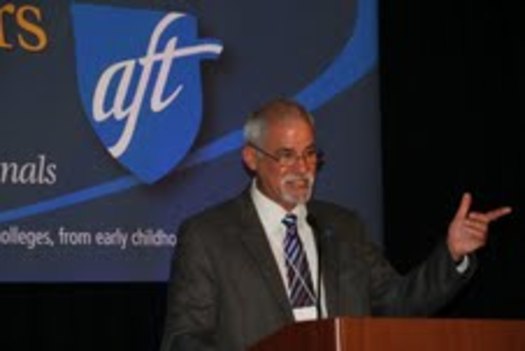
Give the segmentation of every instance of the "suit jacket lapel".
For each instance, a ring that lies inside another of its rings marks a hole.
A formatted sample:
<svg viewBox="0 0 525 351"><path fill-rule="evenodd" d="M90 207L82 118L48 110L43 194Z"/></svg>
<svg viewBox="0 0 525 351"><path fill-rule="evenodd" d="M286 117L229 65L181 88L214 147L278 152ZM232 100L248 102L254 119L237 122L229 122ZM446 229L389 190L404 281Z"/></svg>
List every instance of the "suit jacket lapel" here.
<svg viewBox="0 0 525 351"><path fill-rule="evenodd" d="M313 202L308 205L308 213L316 219L317 227L312 229L317 238L320 248L318 248L318 254L320 257L321 266L320 267L324 289L326 306L328 317L332 317L336 316L339 309L340 290L338 277L339 275L339 266L337 262L338 258L338 247L333 230L327 223L320 213L316 212L315 207L315 202Z"/></svg>
<svg viewBox="0 0 525 351"><path fill-rule="evenodd" d="M323 241L321 245L321 271L325 292L327 313L329 317L336 316L339 310L338 303L340 296L339 292L340 292L338 276L337 252L337 246L332 236L326 235L320 239Z"/></svg>
<svg viewBox="0 0 525 351"><path fill-rule="evenodd" d="M241 209L243 228L240 236L243 243L260 269L261 274L266 281L277 301L285 318L288 322L292 322L294 318L287 294L281 278L279 270L268 242L265 233L250 196L249 191L245 191L240 197L238 203Z"/></svg>

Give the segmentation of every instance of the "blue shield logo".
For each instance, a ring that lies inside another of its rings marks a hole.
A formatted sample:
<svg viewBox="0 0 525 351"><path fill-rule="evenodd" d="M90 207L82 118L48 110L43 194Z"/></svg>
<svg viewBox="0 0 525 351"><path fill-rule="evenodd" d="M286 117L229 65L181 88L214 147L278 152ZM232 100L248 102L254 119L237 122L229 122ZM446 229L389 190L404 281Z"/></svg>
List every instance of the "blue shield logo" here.
<svg viewBox="0 0 525 351"><path fill-rule="evenodd" d="M168 173L180 162L190 149L199 130L202 119L202 108L200 60L219 57L223 45L217 40L197 38L197 20L190 15L176 12L164 13L154 11L123 9L106 6L77 4L72 6L78 83L82 102L86 115L99 138L112 156L144 182L153 183Z"/></svg>

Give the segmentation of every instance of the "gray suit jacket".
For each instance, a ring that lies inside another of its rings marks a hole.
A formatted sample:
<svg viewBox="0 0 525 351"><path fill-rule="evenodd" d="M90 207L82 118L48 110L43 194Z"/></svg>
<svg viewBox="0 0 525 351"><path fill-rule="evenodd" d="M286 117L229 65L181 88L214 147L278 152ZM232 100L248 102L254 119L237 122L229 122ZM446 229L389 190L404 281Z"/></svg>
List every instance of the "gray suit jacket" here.
<svg viewBox="0 0 525 351"><path fill-rule="evenodd" d="M240 196L185 221L181 227L172 270L172 277L168 292L168 303L162 351L194 351L207 350L236 351L244 350L257 341L294 320L288 297L268 242L248 191ZM347 315L357 316L370 315L428 315L446 303L472 273L459 275L444 243L439 245L426 262L405 276L400 276L383 257L379 249L368 240L363 224L354 213L336 205L313 200L308 204L308 212L316 218L321 249L321 266L325 288L328 317Z"/></svg>

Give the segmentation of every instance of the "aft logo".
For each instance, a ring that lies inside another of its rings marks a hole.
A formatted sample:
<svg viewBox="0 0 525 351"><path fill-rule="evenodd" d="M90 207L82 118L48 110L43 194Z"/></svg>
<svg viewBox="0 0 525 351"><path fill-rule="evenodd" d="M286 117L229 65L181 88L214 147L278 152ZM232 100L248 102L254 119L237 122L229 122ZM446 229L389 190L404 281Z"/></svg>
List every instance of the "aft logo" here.
<svg viewBox="0 0 525 351"><path fill-rule="evenodd" d="M223 48L218 40L197 38L197 20L191 15L173 12L167 14L153 11L122 9L107 6L85 5L72 5L78 81L81 98L86 114L96 133L111 155L143 181L149 183L155 182L171 171L188 152L199 130L202 118L202 105L200 63L201 59L213 59L219 56Z"/></svg>

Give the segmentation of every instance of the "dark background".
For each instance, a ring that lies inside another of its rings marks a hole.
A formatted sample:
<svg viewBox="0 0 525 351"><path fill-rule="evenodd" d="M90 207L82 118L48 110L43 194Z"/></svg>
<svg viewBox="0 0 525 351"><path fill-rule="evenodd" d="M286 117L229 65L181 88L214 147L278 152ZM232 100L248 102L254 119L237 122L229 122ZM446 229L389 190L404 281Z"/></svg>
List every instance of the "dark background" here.
<svg viewBox="0 0 525 351"><path fill-rule="evenodd" d="M451 316L525 318L525 275L522 271L525 261L524 155L525 147L522 136L523 98L523 39L517 1L455 1L425 2L411 1L381 2L381 59L385 202L386 252L398 269L404 271L425 257L436 240L443 236L465 190L473 193L475 210L485 210L505 204L513 206L514 213L493 225L488 246L479 253L480 269L473 282L443 314Z"/></svg>
<svg viewBox="0 0 525 351"><path fill-rule="evenodd" d="M480 269L470 285L446 308L439 312L441 317L525 318L525 276L522 272L525 254L524 192L523 170L525 146L521 134L523 68L522 41L518 1L462 0L433 2L411 1L380 1L380 57L385 199L385 253L402 273L425 258L435 243L445 235L448 223L456 210L462 191L473 192L475 209L484 210L502 204L514 206L513 214L493 225L488 246L479 253ZM166 284L157 283L129 284L33 284L0 286L0 350L157 350L162 326Z"/></svg>

